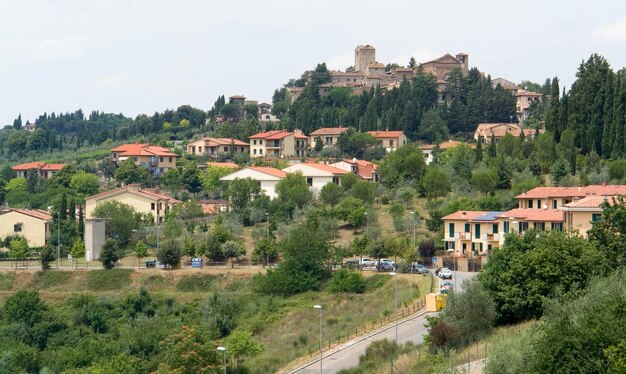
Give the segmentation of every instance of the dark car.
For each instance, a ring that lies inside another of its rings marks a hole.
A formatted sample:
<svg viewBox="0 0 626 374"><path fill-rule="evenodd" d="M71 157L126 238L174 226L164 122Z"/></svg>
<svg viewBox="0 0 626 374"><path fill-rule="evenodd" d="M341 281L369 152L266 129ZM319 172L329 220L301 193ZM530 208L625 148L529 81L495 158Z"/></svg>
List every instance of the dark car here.
<svg viewBox="0 0 626 374"><path fill-rule="evenodd" d="M395 271L396 269L396 265L393 261L386 259L382 259L378 261L377 262L376 267L377 271Z"/></svg>
<svg viewBox="0 0 626 374"><path fill-rule="evenodd" d="M413 263L412 265L412 269L413 273L424 274L428 274L429 272L429 271L423 264Z"/></svg>
<svg viewBox="0 0 626 374"><path fill-rule="evenodd" d="M347 260L347 261L343 263L341 267L343 268L352 269L359 269L360 267L359 260Z"/></svg>

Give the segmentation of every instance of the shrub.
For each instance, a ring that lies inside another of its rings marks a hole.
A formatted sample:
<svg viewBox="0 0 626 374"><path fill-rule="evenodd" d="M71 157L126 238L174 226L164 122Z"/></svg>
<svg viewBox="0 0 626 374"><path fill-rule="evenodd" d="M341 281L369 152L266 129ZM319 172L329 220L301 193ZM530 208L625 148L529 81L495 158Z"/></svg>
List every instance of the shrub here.
<svg viewBox="0 0 626 374"><path fill-rule="evenodd" d="M366 285L363 277L361 273L356 271L351 271L348 269L342 269L333 273L329 282L327 288L330 292L337 293L341 292L362 293L365 291Z"/></svg>
<svg viewBox="0 0 626 374"><path fill-rule="evenodd" d="M214 280L214 276L208 275L193 275L186 277L182 278L176 285L176 290L184 292L206 292L211 290L211 286Z"/></svg>
<svg viewBox="0 0 626 374"><path fill-rule="evenodd" d="M182 250L180 245L176 240L170 239L163 243L160 247L157 253L157 259L164 264L170 267L175 267L179 265L182 254Z"/></svg>
<svg viewBox="0 0 626 374"><path fill-rule="evenodd" d="M118 290L126 287L131 284L130 276L133 271L130 269L112 269L107 271L99 270L89 271L86 275L86 284L88 289L94 291Z"/></svg>
<svg viewBox="0 0 626 374"><path fill-rule="evenodd" d="M52 271L48 272L44 271L41 271L36 273L32 283L31 287L35 288L42 289L50 288L64 285L70 280L71 276L71 272L59 271Z"/></svg>

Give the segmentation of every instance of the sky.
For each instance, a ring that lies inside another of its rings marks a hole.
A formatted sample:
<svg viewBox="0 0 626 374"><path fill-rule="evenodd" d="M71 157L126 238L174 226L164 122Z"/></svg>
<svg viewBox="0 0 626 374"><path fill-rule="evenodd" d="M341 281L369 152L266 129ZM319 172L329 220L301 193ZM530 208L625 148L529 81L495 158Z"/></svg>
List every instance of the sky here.
<svg viewBox="0 0 626 374"><path fill-rule="evenodd" d="M21 113L24 122L47 112L72 112L80 108L86 113L96 110L134 117L188 104L208 111L219 95L243 95L252 100L270 103L274 90L323 61L331 68L343 70L354 64L354 48L361 43L375 46L377 62L406 65L411 55L420 63L446 54L468 53L469 65L495 77L502 77L517 83L527 80L543 83L547 77L558 76L563 86L571 86L580 63L594 52L604 56L616 71L626 65L626 1L541 0L511 1L501 0L445 1L396 0L392 2L361 0L238 0L0 0L0 127L11 123Z"/></svg>

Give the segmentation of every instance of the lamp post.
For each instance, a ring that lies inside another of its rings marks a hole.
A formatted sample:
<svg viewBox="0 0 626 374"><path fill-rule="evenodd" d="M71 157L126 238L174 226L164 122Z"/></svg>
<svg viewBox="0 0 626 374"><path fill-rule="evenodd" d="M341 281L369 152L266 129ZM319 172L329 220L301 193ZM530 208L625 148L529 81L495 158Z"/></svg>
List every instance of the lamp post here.
<svg viewBox="0 0 626 374"><path fill-rule="evenodd" d="M410 211L410 213L412 217L412 225L413 233L412 231L413 237L413 245L412 254L414 254L416 249L416 228L415 211ZM413 272L413 263L411 263L411 275Z"/></svg>
<svg viewBox="0 0 626 374"><path fill-rule="evenodd" d="M223 352L223 366L224 374L227 374L226 358L226 354L227 348L220 346L216 348L218 351Z"/></svg>
<svg viewBox="0 0 626 374"><path fill-rule="evenodd" d="M366 237L369 233L369 217L367 212L364 212L364 213L366 220Z"/></svg>
<svg viewBox="0 0 626 374"><path fill-rule="evenodd" d="M323 308L321 305L314 305L314 308L319 310L320 326L320 334L319 338L320 342L319 341L320 351L320 374L324 373L323 372L323 350L322 352L323 345L322 338L323 340L322 329Z"/></svg>
<svg viewBox="0 0 626 374"><path fill-rule="evenodd" d="M265 213L266 217L267 225L266 236L269 240L270 222L270 217L268 212ZM266 265L269 269L269 254L267 248L266 249Z"/></svg>
<svg viewBox="0 0 626 374"><path fill-rule="evenodd" d="M392 272L388 274L391 275L395 277L395 287L394 294L395 314L395 342L397 345L398 341L398 273L396 272Z"/></svg>
<svg viewBox="0 0 626 374"><path fill-rule="evenodd" d="M60 267L60 236L61 226L60 215L60 211L58 211L57 214L58 225L57 240L57 269L61 268Z"/></svg>

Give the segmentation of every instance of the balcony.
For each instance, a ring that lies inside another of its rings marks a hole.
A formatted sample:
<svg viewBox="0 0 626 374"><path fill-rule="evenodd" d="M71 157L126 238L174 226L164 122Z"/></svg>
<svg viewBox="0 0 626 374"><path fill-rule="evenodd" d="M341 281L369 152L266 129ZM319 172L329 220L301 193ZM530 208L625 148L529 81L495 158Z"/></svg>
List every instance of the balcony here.
<svg viewBox="0 0 626 374"><path fill-rule="evenodd" d="M265 147L267 149L284 149L284 143L267 143Z"/></svg>
<svg viewBox="0 0 626 374"><path fill-rule="evenodd" d="M464 233L460 233L460 239L463 240L471 240L472 238L472 234L469 232L462 232Z"/></svg>

